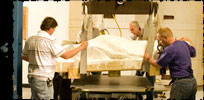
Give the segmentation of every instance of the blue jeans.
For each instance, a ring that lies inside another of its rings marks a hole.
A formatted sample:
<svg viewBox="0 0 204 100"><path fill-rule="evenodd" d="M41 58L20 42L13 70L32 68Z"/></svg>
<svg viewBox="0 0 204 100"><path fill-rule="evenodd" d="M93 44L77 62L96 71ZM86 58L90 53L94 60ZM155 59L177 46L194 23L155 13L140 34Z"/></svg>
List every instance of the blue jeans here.
<svg viewBox="0 0 204 100"><path fill-rule="evenodd" d="M195 79L196 78L189 78L185 79L175 80L172 85L172 87L170 93L170 99L177 99L175 100L184 99L192 99L190 100L194 99L195 100L195 98L197 90L197 83Z"/></svg>
<svg viewBox="0 0 204 100"><path fill-rule="evenodd" d="M47 83L47 81L43 81L39 79L36 77L28 77L28 81L31 88L31 99L42 100L42 99L47 100L53 99L53 86L51 86L49 87Z"/></svg>

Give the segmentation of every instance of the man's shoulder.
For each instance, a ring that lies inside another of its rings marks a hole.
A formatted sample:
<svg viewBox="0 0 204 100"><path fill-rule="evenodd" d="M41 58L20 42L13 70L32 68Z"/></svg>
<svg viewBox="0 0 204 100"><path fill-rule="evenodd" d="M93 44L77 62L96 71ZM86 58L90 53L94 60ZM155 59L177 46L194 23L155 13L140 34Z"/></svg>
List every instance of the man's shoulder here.
<svg viewBox="0 0 204 100"><path fill-rule="evenodd" d="M37 40L38 41L44 42L51 43L55 42L55 40L42 36L36 35L32 35L34 36L30 36L27 40L27 42L33 42Z"/></svg>
<svg viewBox="0 0 204 100"><path fill-rule="evenodd" d="M27 41L28 41L32 40L38 36L34 35L33 35L29 37L28 36Z"/></svg>
<svg viewBox="0 0 204 100"><path fill-rule="evenodd" d="M174 43L170 45L165 48L165 51L169 52L173 52L179 50L176 48L179 48L180 44L184 44L184 42L180 41L175 41Z"/></svg>

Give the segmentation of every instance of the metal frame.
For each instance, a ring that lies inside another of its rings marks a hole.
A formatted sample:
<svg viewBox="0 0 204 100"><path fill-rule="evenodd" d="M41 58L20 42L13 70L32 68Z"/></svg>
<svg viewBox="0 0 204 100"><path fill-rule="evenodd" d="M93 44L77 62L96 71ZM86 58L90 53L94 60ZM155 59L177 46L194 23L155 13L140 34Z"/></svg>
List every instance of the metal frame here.
<svg viewBox="0 0 204 100"><path fill-rule="evenodd" d="M83 7L83 13L86 17L87 14L102 14L106 15L119 14L149 14L149 18L147 20L147 24L145 27L144 38L148 40L146 51L150 56L152 55L154 44L155 39L158 26L158 18L157 13L158 9L158 5L156 2L146 1L135 0L129 1L120 1L122 2L114 1L105 1L91 0L89 1L84 1L82 5ZM80 69L80 73L82 74L86 74L87 62L87 49L83 50L82 50L81 54ZM149 63L145 62L144 62L142 66L142 70L146 72L149 72L149 67L150 67ZM92 27L88 27L88 34L84 37L89 37L89 33L90 35L92 32ZM130 9L130 11L126 10L129 9ZM91 26L91 25L92 24L88 25ZM94 9L91 8L93 7ZM93 20L88 20L91 21ZM87 10L86 8L87 6ZM82 38L84 38L83 36ZM138 9L140 10L137 10Z"/></svg>
<svg viewBox="0 0 204 100"><path fill-rule="evenodd" d="M146 52L148 52L151 56L153 50L156 33L157 29L158 22L157 12L158 8L158 4L155 2L147 2L135 0L132 1L134 2L126 1L119 2L115 1L107 1L91 0L87 2L87 1L82 4L83 8L83 14L87 14L85 13L86 11L85 6L87 6L87 13L90 14L102 14L106 15L119 14L149 14L149 17L147 21L148 25L145 27L149 29L144 31L150 34L144 34L148 40ZM129 95L131 96L135 96L134 94L137 93L144 93L150 89L153 87L151 87L151 83L145 86L144 85L140 86L141 85L134 86L134 88L142 88L142 90L134 89L133 91L132 89L127 87L129 91L122 92L125 90L121 87L127 86L129 85L122 85L124 86L109 84L97 84L102 82L102 81L106 81L117 82L115 83L120 84L122 83L117 81L119 80L111 80L107 77L106 78L107 80L103 80L103 79L99 78L99 80L95 80L89 76L83 75L82 74L79 80L74 80L74 81L71 87L79 89L79 91L84 92L86 92L86 97L99 97L103 96L112 97L120 94L124 94L124 93L128 95L133 93L133 95ZM145 63L147 67L142 67L142 70L149 72L149 63ZM87 62L87 54L85 58L85 56L81 56L81 61L86 62ZM86 70L86 65L80 65L80 70L85 68ZM117 93L118 89L111 89L111 87L114 88L120 88L123 90L118 90L121 91ZM89 26L88 28L88 32L89 33L93 32L92 31ZM146 79L148 78L142 77L146 80L147 84L150 81ZM135 7L138 7L139 6L140 10L135 10ZM96 81L96 84L89 83L89 81L95 82ZM111 91L107 91L102 88L107 88ZM127 12L127 9L131 9L131 10ZM141 10L142 8L146 9L142 11ZM104 77L103 75L101 76L97 76L100 77ZM92 6L95 9L91 9ZM84 69L83 72L81 73L85 73ZM139 82L138 79L136 83ZM85 83L83 84L78 84L80 83ZM101 94L101 93L105 93L106 94ZM112 94L107 94L107 93L111 93ZM88 36L88 34L87 33L87 38ZM98 9L99 11L96 10ZM86 77L85 79L83 78ZM86 78L91 78L89 79ZM93 80L89 80L92 79L93 79Z"/></svg>
<svg viewBox="0 0 204 100"><path fill-rule="evenodd" d="M114 77L110 77L107 75L90 75L88 76L83 76L79 78L81 79L74 80L74 81L71 86L71 87L75 89L73 90L74 92L85 93L85 97L88 99L95 98L103 98L101 97L108 98L116 98L121 97L136 98L136 94L139 93L145 94L148 91L153 88L153 86L146 77L138 76L128 76Z"/></svg>
<svg viewBox="0 0 204 100"><path fill-rule="evenodd" d="M14 19L13 26L13 36L14 40L12 45L14 53L13 54L13 67L14 71L13 76L13 99L22 99L22 63L21 59L22 47L22 28L23 24L22 26L23 18L23 2L21 1L13 1L14 8L13 11L13 21Z"/></svg>

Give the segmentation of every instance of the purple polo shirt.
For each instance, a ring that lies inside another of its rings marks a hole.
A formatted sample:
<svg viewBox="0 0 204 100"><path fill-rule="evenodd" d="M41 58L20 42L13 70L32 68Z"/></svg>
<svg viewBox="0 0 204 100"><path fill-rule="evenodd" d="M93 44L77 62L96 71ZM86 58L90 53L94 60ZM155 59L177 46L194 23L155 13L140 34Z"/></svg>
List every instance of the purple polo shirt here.
<svg viewBox="0 0 204 100"><path fill-rule="evenodd" d="M178 40L176 41L172 44L164 49L164 50L160 57L157 61L157 62L160 66L165 67L169 66L170 72L171 79L172 78L178 78L185 77L191 75L193 75L193 71L191 65L192 67L191 62L191 57L194 56L196 51L195 50L192 46L188 45L189 44L183 41L178 41Z"/></svg>

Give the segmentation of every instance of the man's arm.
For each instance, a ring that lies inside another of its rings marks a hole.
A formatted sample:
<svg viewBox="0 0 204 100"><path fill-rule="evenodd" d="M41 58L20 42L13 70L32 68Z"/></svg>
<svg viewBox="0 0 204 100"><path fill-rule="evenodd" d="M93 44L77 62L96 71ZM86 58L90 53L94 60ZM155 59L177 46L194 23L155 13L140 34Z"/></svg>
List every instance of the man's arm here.
<svg viewBox="0 0 204 100"><path fill-rule="evenodd" d="M196 50L194 46L192 41L188 38L184 37L177 39L183 41L185 41L186 42L195 49L195 54L191 57L196 57Z"/></svg>
<svg viewBox="0 0 204 100"><path fill-rule="evenodd" d="M144 61L148 61L149 63L155 67L162 68L157 62L157 60L152 59L147 52L146 54L145 52L143 59Z"/></svg>
<svg viewBox="0 0 204 100"><path fill-rule="evenodd" d="M82 42L80 46L72 50L68 51L67 51L63 54L59 57L61 57L65 59L68 59L74 56L79 52L84 49L88 47L88 42L86 41L84 42Z"/></svg>

